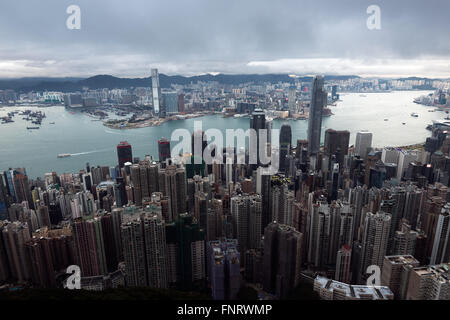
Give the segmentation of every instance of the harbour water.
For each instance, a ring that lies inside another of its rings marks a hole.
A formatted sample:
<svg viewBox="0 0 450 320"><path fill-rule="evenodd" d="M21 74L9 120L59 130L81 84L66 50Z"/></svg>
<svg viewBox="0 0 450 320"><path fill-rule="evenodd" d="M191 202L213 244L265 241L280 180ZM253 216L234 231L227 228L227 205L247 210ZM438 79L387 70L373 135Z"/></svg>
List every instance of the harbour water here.
<svg viewBox="0 0 450 320"><path fill-rule="evenodd" d="M226 129L249 129L249 118L223 118L219 114L184 120L171 121L157 127L122 130L116 130L105 127L102 123L83 113L71 112L60 106L41 108L25 106L21 107L13 106L0 108L0 118L10 112L16 110L36 109L45 112L46 116L39 130L26 130L27 122L17 115L12 123L0 125L0 170L17 167L25 167L30 177L42 176L47 172L77 172L89 162L91 166L104 165L113 165L117 164L116 146L121 141L127 141L132 145L134 157L142 158L146 155L151 155L157 158L158 152L157 140L162 137L170 138L173 131L178 128L184 128L193 131L194 121L202 121L203 130L216 128L225 132ZM424 128L434 120L442 120L446 115L443 111L427 112L436 108L413 104L413 98L430 93L427 91L400 91L387 93L368 93L364 95L357 93L341 93L341 101L331 108L334 115L323 119L322 136L326 129L350 130L350 144L354 144L356 132L360 130L368 130L373 133L373 147L400 146L424 142L431 133ZM307 120L288 120L292 128L293 144L298 139L307 139ZM279 129L285 120L275 120L273 127ZM58 154L71 153L71 157L57 158ZM418 117L410 117L413 112L418 114Z"/></svg>

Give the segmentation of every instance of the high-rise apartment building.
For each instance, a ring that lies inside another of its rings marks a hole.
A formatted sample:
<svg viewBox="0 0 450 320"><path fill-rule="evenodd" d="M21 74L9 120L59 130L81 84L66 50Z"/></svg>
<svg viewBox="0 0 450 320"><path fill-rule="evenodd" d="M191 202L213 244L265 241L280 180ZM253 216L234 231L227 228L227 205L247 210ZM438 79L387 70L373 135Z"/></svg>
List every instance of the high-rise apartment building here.
<svg viewBox="0 0 450 320"><path fill-rule="evenodd" d="M165 222L161 218L156 215L150 213L144 212L141 220L143 225L144 237L145 257L147 272L147 280L148 286L156 288L168 288L168 283L166 247Z"/></svg>
<svg viewBox="0 0 450 320"><path fill-rule="evenodd" d="M293 223L293 203L295 199L293 190L288 190L291 183L291 180L282 175L275 175L271 176L271 180L270 201L272 217L271 221L276 221L281 224L292 225Z"/></svg>
<svg viewBox="0 0 450 320"><path fill-rule="evenodd" d="M330 210L326 200L322 199L323 200L311 205L309 214L308 247L307 254L308 252L308 262L316 267L323 268L328 263L331 229L332 231Z"/></svg>
<svg viewBox="0 0 450 320"><path fill-rule="evenodd" d="M179 215L176 221L166 225L166 233L167 253L169 276L169 284L183 290L198 288L203 288L204 282L206 278L206 268L205 264L206 260L205 249L205 230L201 229L198 223L194 219L193 215L185 213Z"/></svg>
<svg viewBox="0 0 450 320"><path fill-rule="evenodd" d="M341 248L337 253L336 263L335 280L338 281L346 283L350 283L351 279L351 274L350 270L351 264L351 248L348 244L344 244Z"/></svg>
<svg viewBox="0 0 450 320"><path fill-rule="evenodd" d="M387 252L387 249L391 224L391 215L381 211L375 214L367 211L364 221L364 227L362 235L362 247L360 268L360 274L365 279L367 267L371 265L376 265L381 268L383 264L384 258Z"/></svg>
<svg viewBox="0 0 450 320"><path fill-rule="evenodd" d="M176 221L179 214L186 213L186 200L187 196L186 189L186 173L184 168L173 165L169 165L165 170L164 179L165 177L165 190L164 194L168 197L169 201L168 222Z"/></svg>
<svg viewBox="0 0 450 320"><path fill-rule="evenodd" d="M385 256L382 268L381 279L381 285L389 287L394 294L395 297L401 299L401 294L402 276L403 272L409 272L403 267L408 266L413 268L419 266L419 261L410 255L396 255L392 256Z"/></svg>
<svg viewBox="0 0 450 320"><path fill-rule="evenodd" d="M81 269L81 277L90 277L108 274L107 269L102 227L100 218L96 217L92 218L86 217L88 218L80 218L74 221L72 225L72 234L74 239L75 253L77 257L77 262Z"/></svg>
<svg viewBox="0 0 450 320"><path fill-rule="evenodd" d="M406 300L450 300L450 278L449 280L450 263L446 263L444 264L420 267L415 268L411 270L409 278L407 291Z"/></svg>
<svg viewBox="0 0 450 320"><path fill-rule="evenodd" d="M40 229L29 241L25 243L25 246L30 264L31 281L39 287L48 288L57 286L56 277L59 272L64 272L68 266L74 264L74 253L72 233L70 227L68 226L62 228L49 230L45 227Z"/></svg>
<svg viewBox="0 0 450 320"><path fill-rule="evenodd" d="M125 279L127 286L132 286L141 287L147 285L145 251L145 240L143 227L140 216L140 212L127 212L123 214L123 221L121 227L121 235L126 278Z"/></svg>
<svg viewBox="0 0 450 320"><path fill-rule="evenodd" d="M11 222L5 221L0 223L0 231L1 231L8 263L8 267L11 278L15 280L19 283L24 283L31 278L30 265L29 257L26 253L25 245L30 239L30 233L27 224L17 221Z"/></svg>
<svg viewBox="0 0 450 320"><path fill-rule="evenodd" d="M237 248L237 240L229 239L223 239L225 240L210 241L208 244L208 276L211 287L213 299L217 300L232 299L236 299L241 284L240 263L240 254Z"/></svg>
<svg viewBox="0 0 450 320"><path fill-rule="evenodd" d="M263 286L265 291L275 294L278 298L286 298L299 283L301 266L301 258L302 234L297 231L292 227L274 222L272 222L266 228L264 234Z"/></svg>
<svg viewBox="0 0 450 320"><path fill-rule="evenodd" d="M262 210L261 203L261 196L257 195L238 195L231 198L230 207L230 211L233 223L233 233L238 242L238 252L245 252L249 249L255 249L260 247L260 241L262 232L261 227Z"/></svg>
<svg viewBox="0 0 450 320"><path fill-rule="evenodd" d="M410 225L404 221L401 223L400 230L396 231L394 236L393 251L393 255L414 255L418 233L417 231L412 230Z"/></svg>

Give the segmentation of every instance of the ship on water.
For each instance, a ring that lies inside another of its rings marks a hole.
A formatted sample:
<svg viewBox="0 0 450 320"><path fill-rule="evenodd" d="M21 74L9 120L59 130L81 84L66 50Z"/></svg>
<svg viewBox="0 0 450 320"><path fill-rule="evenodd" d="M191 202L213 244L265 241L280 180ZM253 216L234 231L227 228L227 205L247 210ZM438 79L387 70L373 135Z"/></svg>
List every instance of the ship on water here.
<svg viewBox="0 0 450 320"><path fill-rule="evenodd" d="M71 154L58 154L57 158L64 158L71 157Z"/></svg>

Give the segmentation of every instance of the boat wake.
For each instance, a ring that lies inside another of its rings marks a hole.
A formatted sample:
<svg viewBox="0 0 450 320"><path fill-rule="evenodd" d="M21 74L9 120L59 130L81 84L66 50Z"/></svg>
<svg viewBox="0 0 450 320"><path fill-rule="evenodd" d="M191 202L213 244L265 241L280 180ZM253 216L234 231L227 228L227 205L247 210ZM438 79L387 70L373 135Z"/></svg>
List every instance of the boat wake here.
<svg viewBox="0 0 450 320"><path fill-rule="evenodd" d="M87 152L72 153L71 156L76 156L85 155L89 154L102 152L110 150L108 149L102 149L102 150L86 151Z"/></svg>
<svg viewBox="0 0 450 320"><path fill-rule="evenodd" d="M142 134L130 133L128 132L126 133L122 131L120 132L116 132L108 130L105 130L104 132L109 134L113 134L123 136L129 136L134 137L132 136L139 137L146 137L149 135Z"/></svg>

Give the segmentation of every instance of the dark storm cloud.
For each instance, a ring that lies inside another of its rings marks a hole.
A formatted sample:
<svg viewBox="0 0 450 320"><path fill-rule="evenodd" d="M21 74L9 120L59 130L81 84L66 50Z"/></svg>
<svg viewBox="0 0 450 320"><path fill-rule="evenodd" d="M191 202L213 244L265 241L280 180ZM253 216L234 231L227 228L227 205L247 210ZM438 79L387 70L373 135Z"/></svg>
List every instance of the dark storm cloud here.
<svg viewBox="0 0 450 320"><path fill-rule="evenodd" d="M450 1L364 0L277 1L257 0L173 0L159 1L137 0L70 0L25 1L21 0L1 0L0 8L0 77L27 75L86 75L105 73L129 76L147 76L149 65L157 66L165 73L238 72L315 72L359 72L363 74L398 74L408 71L409 66L416 66L415 72L432 73L442 76L449 72L450 44L448 33ZM81 7L81 30L67 30L66 25L66 9L71 3ZM381 30L370 31L366 28L367 8L371 3L381 7ZM394 65L399 67L383 70L370 66ZM417 61L423 61L422 68L417 69Z"/></svg>

